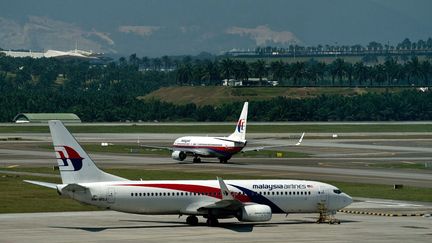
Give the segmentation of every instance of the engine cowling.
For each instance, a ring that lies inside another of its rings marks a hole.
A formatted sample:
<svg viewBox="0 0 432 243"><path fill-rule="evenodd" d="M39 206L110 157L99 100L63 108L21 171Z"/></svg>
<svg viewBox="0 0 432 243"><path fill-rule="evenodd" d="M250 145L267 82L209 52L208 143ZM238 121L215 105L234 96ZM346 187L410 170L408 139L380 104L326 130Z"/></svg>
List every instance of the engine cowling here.
<svg viewBox="0 0 432 243"><path fill-rule="evenodd" d="M239 221L250 222L258 222L267 221L271 220L272 216L272 212L270 207L266 205L260 204L252 204L250 205L246 205L240 208L239 212L238 213L238 217L237 217Z"/></svg>
<svg viewBox="0 0 432 243"><path fill-rule="evenodd" d="M186 153L182 151L174 151L172 154L172 159L179 160L179 161L183 161L186 157Z"/></svg>

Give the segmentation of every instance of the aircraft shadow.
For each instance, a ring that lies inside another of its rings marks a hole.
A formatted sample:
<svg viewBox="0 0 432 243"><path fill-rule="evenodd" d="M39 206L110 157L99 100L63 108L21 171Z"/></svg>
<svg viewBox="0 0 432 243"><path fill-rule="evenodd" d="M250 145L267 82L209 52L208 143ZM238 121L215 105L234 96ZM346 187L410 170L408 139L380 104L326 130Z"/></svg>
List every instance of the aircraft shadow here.
<svg viewBox="0 0 432 243"><path fill-rule="evenodd" d="M193 164L197 165L204 164L220 164L220 162L214 161L202 161L199 163L194 163L191 161L184 161L176 163L181 165L184 164ZM229 161L228 164L239 165L247 165L247 163L237 162L233 162ZM224 165L223 163L222 165Z"/></svg>
<svg viewBox="0 0 432 243"><path fill-rule="evenodd" d="M51 228L67 229L82 230L95 233L100 232L107 230L124 229L141 229L164 228L177 228L200 227L208 227L203 221L196 226L191 226L185 223L176 221L165 221L143 220L118 220L121 222L153 223L159 223L165 225L148 225L114 226L87 227L73 226L51 226ZM315 218L310 218L313 220L290 220L282 222L252 223L240 223L222 222L214 228L221 228L229 230L236 232L243 233L252 232L255 227L276 227L282 225L310 224L316 224ZM354 223L359 221L347 220L341 220L341 223Z"/></svg>

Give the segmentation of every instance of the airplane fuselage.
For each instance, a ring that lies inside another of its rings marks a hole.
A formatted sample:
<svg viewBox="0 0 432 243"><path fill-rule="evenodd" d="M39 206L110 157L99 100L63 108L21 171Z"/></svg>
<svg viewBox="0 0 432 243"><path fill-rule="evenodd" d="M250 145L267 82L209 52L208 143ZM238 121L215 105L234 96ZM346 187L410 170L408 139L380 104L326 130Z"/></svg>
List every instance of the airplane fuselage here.
<svg viewBox="0 0 432 243"><path fill-rule="evenodd" d="M188 155L203 157L215 157L221 159L229 159L235 154L241 151L246 145L246 141L231 141L227 138L223 137L213 137L191 136L187 136L185 137L181 137L175 140L173 144L173 152L178 151L183 152Z"/></svg>
<svg viewBox="0 0 432 243"><path fill-rule="evenodd" d="M124 181L85 183L79 184L89 189L85 192L62 191L62 186L57 187L60 192L82 202L101 207L124 212L142 214L175 214L198 215L207 215L209 210L199 210L202 206L217 202L222 199L221 190L216 180L172 180L170 181ZM335 211L344 207L352 202L350 197L333 186L321 182L298 180L225 180L226 183L234 198L245 204L260 204L270 206L272 213L310 213L319 212L319 204L326 205L326 211ZM229 211L225 216L234 218L233 212ZM223 216L224 212L217 213Z"/></svg>

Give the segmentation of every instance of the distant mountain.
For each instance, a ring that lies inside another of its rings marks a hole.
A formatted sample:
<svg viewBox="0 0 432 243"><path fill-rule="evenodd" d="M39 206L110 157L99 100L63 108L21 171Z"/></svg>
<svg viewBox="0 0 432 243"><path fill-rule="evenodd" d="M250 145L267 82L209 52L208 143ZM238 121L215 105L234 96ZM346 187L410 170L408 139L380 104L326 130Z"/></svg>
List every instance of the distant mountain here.
<svg viewBox="0 0 432 243"><path fill-rule="evenodd" d="M413 40L424 39L432 35L431 22L432 16L429 12L432 7L432 0L365 0L361 1L347 0L293 0L289 1L279 0L266 1L262 0L181 0L149 0L145 1L133 0L128 1L104 0L87 1L81 0L70 1L44 0L35 1L29 0L16 0L0 2L0 47L4 49L50 49L67 50L74 49L76 44L81 49L127 56L132 53L150 56L197 54L204 51L216 54L235 48L251 49L257 46L287 46L294 43L305 45L330 44L366 44L371 41L396 43L407 37Z"/></svg>

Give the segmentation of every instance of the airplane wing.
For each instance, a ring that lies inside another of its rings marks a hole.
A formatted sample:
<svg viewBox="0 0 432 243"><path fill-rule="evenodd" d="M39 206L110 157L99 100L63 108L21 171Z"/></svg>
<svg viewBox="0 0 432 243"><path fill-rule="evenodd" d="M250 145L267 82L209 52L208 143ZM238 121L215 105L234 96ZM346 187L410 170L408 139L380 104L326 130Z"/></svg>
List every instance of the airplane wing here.
<svg viewBox="0 0 432 243"><path fill-rule="evenodd" d="M220 186L221 192L221 200L216 202L205 205L197 209L199 211L206 211L210 209L222 209L235 210L241 207L243 204L242 202L234 198L232 194L229 190L222 178L217 177Z"/></svg>
<svg viewBox="0 0 432 243"><path fill-rule="evenodd" d="M297 143L293 144L279 145L261 146L257 147L246 147L242 149L242 152L248 152L255 151L266 150L272 148L278 148L292 146L297 146L301 145L303 139L305 134L305 132L303 132L300 138Z"/></svg>

